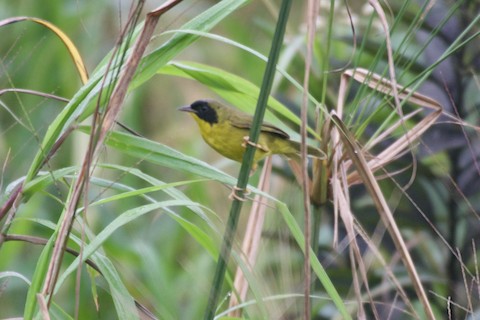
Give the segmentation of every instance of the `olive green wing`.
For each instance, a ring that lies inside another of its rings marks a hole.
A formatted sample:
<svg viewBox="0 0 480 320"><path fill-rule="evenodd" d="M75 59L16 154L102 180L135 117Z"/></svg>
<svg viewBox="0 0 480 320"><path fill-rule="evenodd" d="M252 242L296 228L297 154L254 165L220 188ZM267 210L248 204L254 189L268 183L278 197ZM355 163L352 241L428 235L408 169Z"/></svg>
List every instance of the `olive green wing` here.
<svg viewBox="0 0 480 320"><path fill-rule="evenodd" d="M263 123L261 128L261 132L274 135L282 139L288 140L288 148L285 148L285 142L281 140L276 141L282 145L281 152L276 152L279 153L284 154L289 157L293 157L298 156L301 147L299 142L290 140L289 136L286 132L271 124L267 123ZM239 113L229 117L230 122L234 127L245 130L250 130L253 118L253 117L247 114L239 114ZM311 156L321 159L325 159L325 154L321 150L314 147L307 145L307 153Z"/></svg>
<svg viewBox="0 0 480 320"><path fill-rule="evenodd" d="M252 122L253 122L253 117L249 115L246 114L242 115L244 114L240 115L236 115L230 118L230 120L233 126L242 129L250 130ZM288 139L290 138L288 134L286 132L271 124L267 123L264 122L261 127L261 132L268 133L272 134L284 139Z"/></svg>

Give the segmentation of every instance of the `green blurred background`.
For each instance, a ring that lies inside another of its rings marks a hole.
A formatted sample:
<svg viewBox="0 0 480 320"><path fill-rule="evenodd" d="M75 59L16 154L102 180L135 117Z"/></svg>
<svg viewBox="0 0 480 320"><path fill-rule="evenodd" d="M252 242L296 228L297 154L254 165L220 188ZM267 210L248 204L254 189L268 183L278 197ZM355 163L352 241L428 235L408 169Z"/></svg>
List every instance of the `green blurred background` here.
<svg viewBox="0 0 480 320"><path fill-rule="evenodd" d="M419 165L415 174L416 179L404 196L396 185L387 180L381 183L405 235L412 245L414 257L429 289L444 298L430 296L440 315L444 315L447 296L460 304L465 304L470 293L474 310L478 309L478 295L465 289L461 265L444 243L460 250L471 281L478 281L472 271L477 264L472 243L477 244L480 202L478 161L480 155L477 131L453 126L442 122L429 131L415 153ZM214 259L170 216L160 210L130 223L113 234L100 250L112 261L132 295L162 319L197 319L204 309L214 267ZM175 109L198 99L216 97L212 90L196 81L165 75L158 75L129 94L119 120L144 136L204 161L236 177L239 165L216 154L203 142L192 119ZM322 6L315 46L310 93L319 101L324 94L327 108L335 104L341 68L359 66L381 73L386 61L381 27L364 1L351 5L357 43L355 48L347 12L342 4L332 14ZM70 98L83 86L65 47L51 32L31 22L23 22L0 28L0 89L25 88ZM75 42L90 73L115 45L131 5L128 1L68 1L2 0L0 4L0 20L22 15L47 19L66 33ZM419 77L478 15L479 1L440 1L429 14L425 23L411 29L422 6L414 0L403 4L391 3L389 20L396 28L392 35L401 84ZM48 127L66 104L54 100L9 92L0 96L0 152L2 201L16 180L25 175ZM303 256L275 210L269 210L255 275L264 296L293 295L266 304L272 319L294 319L302 310L302 300L291 293L302 292ZM428 78L419 90L441 102L447 112L458 112L460 118L478 125L479 83L478 36L447 58ZM252 1L226 18L211 31L267 55L270 47L279 1ZM174 59L198 62L225 70L260 85L265 64L251 54L211 39L201 38ZM62 202L68 193L67 184L60 181L23 202L11 233L50 237L51 230L27 219L42 219L56 223L63 208ZM318 255L341 294L350 297L352 278L347 249L332 248L332 213L329 206L321 219ZM292 51L283 53L283 67L300 83L303 78L305 43L305 1L294 1L285 42ZM208 208L217 234L212 236L218 245L229 203L225 199L231 191L216 181L192 183L178 189ZM100 277L91 278L83 268L79 319L107 319L116 317L106 284ZM31 280L42 247L20 242L7 242L0 249L0 272L14 271ZM345 119L352 131L366 129L359 139L362 143L379 127L390 108L374 113L371 109L389 104L377 96L359 99ZM164 182L181 181L198 177L133 158L107 147L101 161L138 169ZM22 316L28 286L17 277L0 280L0 318ZM278 174L273 177L271 193L289 205L298 222L302 223L301 193L279 158L275 160ZM92 231L98 233L122 212L144 204L144 199L135 197L88 209L86 220ZM161 18L156 34L177 28L219 1L186 1ZM81 163L89 137L75 131L43 171ZM370 233L377 227L378 218L371 201L361 186L352 188L353 212ZM145 182L134 175L98 167L94 176L137 188L145 187ZM273 94L296 112L301 102L301 92L282 79ZM75 310L75 278L71 277L54 299L70 316ZM329 319L334 313L321 288L317 288L315 319ZM411 174L411 158L404 156L388 168L391 172L408 168L397 180L406 184ZM93 201L119 192L108 184L90 186L88 198ZM173 211L206 231L205 222L186 208L180 207ZM381 264L373 264L370 274L371 287L380 287L385 275ZM376 298L386 305L396 305L396 295L394 289ZM380 249L388 262L396 257L388 238ZM96 281L100 308L96 309L90 281ZM167 40L169 34L152 39L151 49ZM329 14L333 15L332 38L326 33ZM162 2L148 1L143 11L148 12ZM349 102L355 101L355 94L361 90L353 84ZM362 121L372 113L371 123L363 127ZM241 235L247 217L243 215L240 226ZM251 318L263 313L251 308ZM154 197L161 199L166 196L158 191ZM66 266L74 259L66 255ZM257 174L252 177L252 185L259 179ZM427 216L436 230L425 221ZM398 277L406 276L402 268ZM331 50L326 57L327 44ZM470 33L478 32L478 25Z"/></svg>

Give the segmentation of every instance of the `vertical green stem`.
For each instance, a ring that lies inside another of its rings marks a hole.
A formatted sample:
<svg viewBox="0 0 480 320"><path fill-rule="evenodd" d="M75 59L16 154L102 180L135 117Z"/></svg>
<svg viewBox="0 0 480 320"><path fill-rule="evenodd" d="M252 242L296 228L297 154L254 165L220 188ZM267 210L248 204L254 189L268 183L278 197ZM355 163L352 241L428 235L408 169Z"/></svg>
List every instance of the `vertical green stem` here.
<svg viewBox="0 0 480 320"><path fill-rule="evenodd" d="M255 147L248 144L244 154L236 188L233 192L236 196L232 203L229 216L226 227L215 274L213 280L208 303L204 318L206 320L210 320L214 318L225 275L228 262L230 255L243 202L239 199L243 199L245 189L247 185L255 151ZM283 43L283 39L291 5L291 0L283 0L280 10L276 28L265 72L259 97L256 108L250 133L249 140L256 143L258 139L268 99L269 98L280 50Z"/></svg>

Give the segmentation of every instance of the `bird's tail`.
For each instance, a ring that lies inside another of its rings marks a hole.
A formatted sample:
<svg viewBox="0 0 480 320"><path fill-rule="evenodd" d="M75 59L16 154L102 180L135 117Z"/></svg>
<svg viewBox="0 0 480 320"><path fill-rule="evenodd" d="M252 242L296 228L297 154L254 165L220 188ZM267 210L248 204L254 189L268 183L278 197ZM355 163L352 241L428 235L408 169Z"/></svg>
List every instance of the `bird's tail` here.
<svg viewBox="0 0 480 320"><path fill-rule="evenodd" d="M326 158L326 154L321 150L315 147L308 145L307 146L307 152L308 156L320 159L324 159ZM300 155L301 145L299 142L295 141L290 141L292 146L295 150L295 152L287 155L290 158L299 158Z"/></svg>

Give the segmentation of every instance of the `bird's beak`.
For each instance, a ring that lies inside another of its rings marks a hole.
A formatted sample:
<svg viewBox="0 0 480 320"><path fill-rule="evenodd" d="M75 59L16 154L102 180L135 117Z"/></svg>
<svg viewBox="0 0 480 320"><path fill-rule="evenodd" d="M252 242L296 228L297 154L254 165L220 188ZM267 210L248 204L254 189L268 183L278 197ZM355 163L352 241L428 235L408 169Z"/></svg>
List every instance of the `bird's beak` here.
<svg viewBox="0 0 480 320"><path fill-rule="evenodd" d="M177 109L180 111L185 112L197 113L196 112L194 109L192 109L190 105L186 105L188 106L183 106Z"/></svg>

